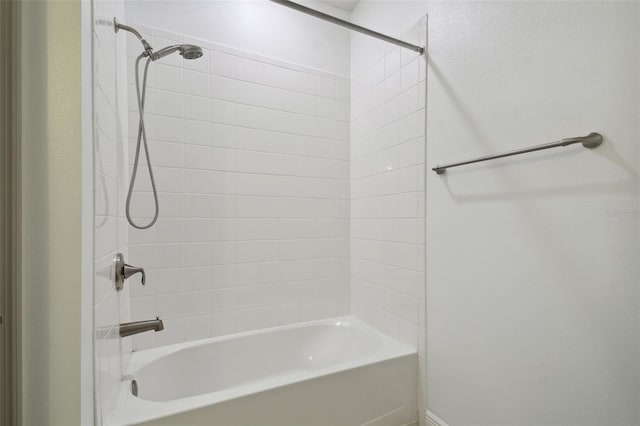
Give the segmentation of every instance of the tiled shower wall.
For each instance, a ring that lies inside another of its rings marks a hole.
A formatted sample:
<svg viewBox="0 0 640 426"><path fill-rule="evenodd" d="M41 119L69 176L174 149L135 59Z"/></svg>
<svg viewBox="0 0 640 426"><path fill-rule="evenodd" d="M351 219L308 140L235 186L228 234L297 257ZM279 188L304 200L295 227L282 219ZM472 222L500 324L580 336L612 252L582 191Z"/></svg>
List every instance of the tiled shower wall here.
<svg viewBox="0 0 640 426"><path fill-rule="evenodd" d="M351 299L352 313L389 334L414 347L418 347L418 340L424 331L424 223L426 56L405 49L381 44L373 40L373 44L380 47L363 53L355 48L351 55L366 54L371 64L352 78L351 139L351 272L352 280ZM422 46L426 46L426 19L423 19L401 38Z"/></svg>
<svg viewBox="0 0 640 426"><path fill-rule="evenodd" d="M151 65L145 120L147 124L152 162L160 199L160 219L152 229L140 231L130 227L130 264L145 266L148 272L147 286L140 286L137 279L130 280L132 317L135 321L160 316L165 322L164 332L135 335L132 344L137 349L349 313L350 274L349 249L350 186L349 179L349 79L158 30L142 28L156 49L174 43L191 43L205 47L204 57L190 62L175 54ZM152 215L153 200L145 166L141 168L131 211L139 222L146 223ZM141 51L137 40L129 40L129 136L137 134L137 115L133 69L134 58ZM136 139L129 138L131 164Z"/></svg>
<svg viewBox="0 0 640 426"><path fill-rule="evenodd" d="M352 40L352 64L370 64L352 76L351 141L351 312L381 330L418 349L420 383L418 390L420 413L426 409L425 311L425 220L426 74L427 54L420 55L408 50L382 44L370 38L362 38L355 45ZM427 18L424 17L400 38L421 46L427 46Z"/></svg>
<svg viewBox="0 0 640 426"><path fill-rule="evenodd" d="M93 49L94 53L93 74L94 119L93 128L94 154L94 322L95 420L97 425L107 423L115 408L123 367L127 365L131 346L128 340L119 338L118 323L129 321L129 292L127 287L121 292L115 291L113 260L117 252L122 252L126 257L128 243L127 226L124 216L124 200L128 175L127 165L126 104L127 100L126 85L126 54L125 33L116 34L112 24L114 15L121 20L123 13L123 2L93 0Z"/></svg>

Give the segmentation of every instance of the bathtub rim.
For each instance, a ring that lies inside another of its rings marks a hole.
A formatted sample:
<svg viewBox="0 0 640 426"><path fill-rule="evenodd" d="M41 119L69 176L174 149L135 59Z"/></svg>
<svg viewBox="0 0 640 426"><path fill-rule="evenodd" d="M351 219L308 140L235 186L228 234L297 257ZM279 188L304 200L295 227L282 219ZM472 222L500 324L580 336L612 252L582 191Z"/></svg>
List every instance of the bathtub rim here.
<svg viewBox="0 0 640 426"><path fill-rule="evenodd" d="M307 381L374 364L417 354L417 349L401 342L359 319L351 315L290 324L179 343L133 352L120 385L118 403L109 425L124 425L150 421L175 414L225 402L274 389ZM166 401L147 400L133 396L131 392L131 382L139 371L160 358L190 348L279 331L302 328L318 325L329 325L339 327L354 327L382 341L382 348L371 355L319 369L302 371L294 370L290 373L227 389Z"/></svg>

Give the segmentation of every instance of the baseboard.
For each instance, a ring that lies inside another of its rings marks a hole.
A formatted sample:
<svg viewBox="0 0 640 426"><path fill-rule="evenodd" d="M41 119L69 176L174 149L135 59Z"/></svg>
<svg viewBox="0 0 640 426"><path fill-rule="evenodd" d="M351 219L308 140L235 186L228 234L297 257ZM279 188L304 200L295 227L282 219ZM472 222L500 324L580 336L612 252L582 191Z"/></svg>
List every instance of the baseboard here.
<svg viewBox="0 0 640 426"><path fill-rule="evenodd" d="M437 416L432 412L428 410L426 412L426 425L429 426L449 426L442 419Z"/></svg>

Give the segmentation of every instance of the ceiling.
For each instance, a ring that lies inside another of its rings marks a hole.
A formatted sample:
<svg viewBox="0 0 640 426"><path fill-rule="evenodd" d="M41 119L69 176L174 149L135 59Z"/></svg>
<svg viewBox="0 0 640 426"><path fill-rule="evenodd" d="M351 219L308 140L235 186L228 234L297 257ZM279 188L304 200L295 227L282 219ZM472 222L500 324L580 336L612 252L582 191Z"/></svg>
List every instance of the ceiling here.
<svg viewBox="0 0 640 426"><path fill-rule="evenodd" d="M321 2L350 12L354 9L357 4L358 4L359 0L321 0Z"/></svg>

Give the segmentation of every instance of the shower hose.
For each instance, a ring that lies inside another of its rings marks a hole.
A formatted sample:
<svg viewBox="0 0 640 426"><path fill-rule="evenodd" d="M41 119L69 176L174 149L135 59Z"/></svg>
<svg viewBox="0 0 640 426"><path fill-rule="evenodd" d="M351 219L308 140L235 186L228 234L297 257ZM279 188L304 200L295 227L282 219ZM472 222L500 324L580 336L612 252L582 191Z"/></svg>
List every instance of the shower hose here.
<svg viewBox="0 0 640 426"><path fill-rule="evenodd" d="M153 226L157 220L159 215L159 204L149 151L144 120L144 107L146 94L147 76L151 59L149 56L145 64L142 86L142 90L140 89L139 74L139 63L146 56L143 54L137 57L135 65L135 76L137 100L139 113L139 122L135 155L133 167L126 202L126 216L128 221L134 228L142 230L147 229ZM131 216L130 209L130 205L138 169L140 156L141 145L144 145L146 160L153 193L155 208L155 212L152 220L147 225L140 225L134 222Z"/></svg>

